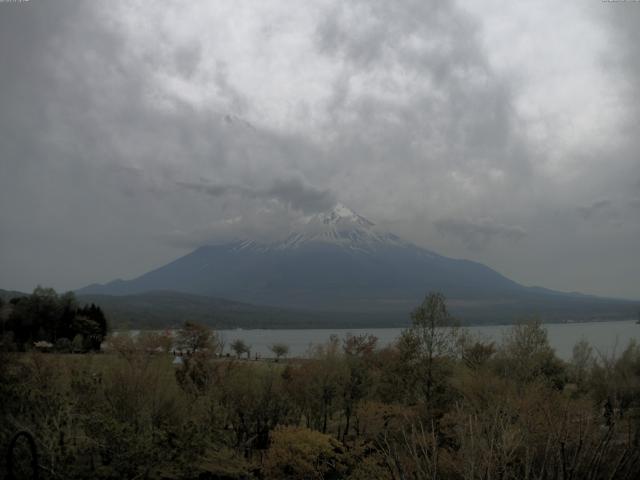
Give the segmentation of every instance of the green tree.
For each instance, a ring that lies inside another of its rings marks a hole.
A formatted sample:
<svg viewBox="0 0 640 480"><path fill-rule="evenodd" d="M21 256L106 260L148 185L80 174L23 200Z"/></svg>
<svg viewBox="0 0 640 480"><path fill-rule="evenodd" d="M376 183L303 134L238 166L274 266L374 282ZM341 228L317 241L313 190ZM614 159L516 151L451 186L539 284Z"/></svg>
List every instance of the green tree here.
<svg viewBox="0 0 640 480"><path fill-rule="evenodd" d="M287 390L298 410L303 416L306 422L306 426L327 433L330 420L338 410L340 406L341 386L345 384L346 369L344 360L340 354L340 341L336 335L332 335L326 343L314 346L309 353L310 359L294 368L288 368L285 372L288 379Z"/></svg>
<svg viewBox="0 0 640 480"><path fill-rule="evenodd" d="M46 341L55 344L59 338L71 338L80 333L86 340L86 349L98 350L108 330L107 320L100 307L93 304L79 308L74 295L71 291L59 296L52 288L44 288L38 285L31 295L12 299L11 303L12 307L10 315L4 327L6 332L12 331L15 342L21 347L32 345L34 341Z"/></svg>
<svg viewBox="0 0 640 480"><path fill-rule="evenodd" d="M274 343L274 344L269 347L269 348L276 356L276 363L282 357L288 355L289 351L289 346L283 343Z"/></svg>
<svg viewBox="0 0 640 480"><path fill-rule="evenodd" d="M27 344L31 345L34 341L45 340L52 342L56 340L55 336L55 327L58 323L61 311L61 307L57 293L51 288L44 288L38 285L30 296L18 298L13 304L14 306L8 321L7 329L14 332L15 341L21 346Z"/></svg>
<svg viewBox="0 0 640 480"><path fill-rule="evenodd" d="M498 356L498 365L501 372L505 377L521 382L529 382L540 379L546 379L559 389L566 383L566 372L563 364L555 355L554 351L548 341L547 332L537 319L515 325L510 330L504 340Z"/></svg>
<svg viewBox="0 0 640 480"><path fill-rule="evenodd" d="M240 358L246 352L248 359L250 355L251 348L248 344L241 339L237 339L232 342L230 346L232 350L236 353L237 357Z"/></svg>
<svg viewBox="0 0 640 480"><path fill-rule="evenodd" d="M219 397L229 425L235 436L234 448L264 449L268 446L270 431L281 423L288 423L292 421L289 415L291 408L291 401L284 393L284 380L279 370L272 365L266 365L230 362L224 374L223 380L219 390Z"/></svg>
<svg viewBox="0 0 640 480"><path fill-rule="evenodd" d="M594 361L593 349L589 343L584 338L574 345L572 352L572 358L570 364L570 370L571 380L577 384L578 388L582 389L585 385L590 371L593 365Z"/></svg>
<svg viewBox="0 0 640 480"><path fill-rule="evenodd" d="M71 348L72 352L75 353L83 352L86 349L84 348L85 344L83 335L78 333L74 337L72 341Z"/></svg>
<svg viewBox="0 0 640 480"><path fill-rule="evenodd" d="M1 324L0 331L0 335L4 335L5 331L5 314L4 309L5 303L4 299L0 296L0 326Z"/></svg>

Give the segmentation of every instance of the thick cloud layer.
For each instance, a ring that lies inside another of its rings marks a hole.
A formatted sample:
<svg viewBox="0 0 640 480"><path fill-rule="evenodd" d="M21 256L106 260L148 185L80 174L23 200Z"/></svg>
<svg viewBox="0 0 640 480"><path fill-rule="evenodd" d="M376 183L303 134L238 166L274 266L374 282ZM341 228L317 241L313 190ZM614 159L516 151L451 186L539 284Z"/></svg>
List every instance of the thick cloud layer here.
<svg viewBox="0 0 640 480"><path fill-rule="evenodd" d="M284 234L299 217L330 208L338 199L387 230L444 254L483 261L521 283L640 299L640 258L636 244L640 236L640 106L639 3L538 2L534 5L498 2L385 1L317 2L254 1L220 2L91 1L0 3L0 288L31 289L37 282L64 289L120 277L132 277L203 244L241 237L273 238Z"/></svg>
<svg viewBox="0 0 640 480"><path fill-rule="evenodd" d="M434 223L437 229L445 235L449 235L458 239L464 243L469 249L476 250L485 248L489 243L498 239L504 239L512 241L519 241L525 237L526 233L522 227L501 224L496 222L490 218L483 218L476 221L470 220L448 219L444 218L438 220Z"/></svg>
<svg viewBox="0 0 640 480"><path fill-rule="evenodd" d="M301 179L295 178L288 178L276 179L272 185L266 188L259 189L238 185L228 185L212 184L204 182L177 182L177 185L193 191L204 193L215 198L225 197L234 195L257 200L276 200L284 206L306 213L314 213L326 211L336 204L336 200L331 192L324 190L320 190L305 184Z"/></svg>

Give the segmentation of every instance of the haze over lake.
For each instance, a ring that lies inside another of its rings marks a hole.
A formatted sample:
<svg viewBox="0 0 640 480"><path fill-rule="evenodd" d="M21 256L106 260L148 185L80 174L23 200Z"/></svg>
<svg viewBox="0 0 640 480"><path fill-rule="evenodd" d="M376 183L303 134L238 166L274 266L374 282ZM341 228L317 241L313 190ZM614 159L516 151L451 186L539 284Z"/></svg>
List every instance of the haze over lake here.
<svg viewBox="0 0 640 480"><path fill-rule="evenodd" d="M308 353L310 346L320 344L328 340L331 335L337 335L341 338L348 334L371 334L378 337L380 346L386 345L397 339L401 332L402 328L372 328L370 329L295 329L273 330L258 329L248 330L223 330L219 331L226 344L225 352L230 351L228 346L234 339L242 339L252 347L252 357L256 354L268 357L274 356L268 347L277 342L287 344L290 348L290 356L304 356ZM544 325L548 333L549 342L559 357L566 360L571 358L573 346L580 340L585 339L593 346L595 351L605 355L620 354L632 339L640 342L640 327L633 319L628 321L549 324ZM511 327L507 325L466 326L473 335L480 335L483 339L499 343Z"/></svg>

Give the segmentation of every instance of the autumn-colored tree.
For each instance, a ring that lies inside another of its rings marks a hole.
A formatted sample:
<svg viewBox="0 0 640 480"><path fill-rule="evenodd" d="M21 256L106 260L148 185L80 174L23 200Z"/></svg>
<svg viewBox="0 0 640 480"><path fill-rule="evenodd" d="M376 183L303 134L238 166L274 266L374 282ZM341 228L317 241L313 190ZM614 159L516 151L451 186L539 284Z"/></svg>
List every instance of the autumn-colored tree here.
<svg viewBox="0 0 640 480"><path fill-rule="evenodd" d="M344 448L334 437L304 428L296 427L279 427L272 432L271 443L266 455L263 467L263 473L266 479L283 480L339 478L340 474L346 471Z"/></svg>

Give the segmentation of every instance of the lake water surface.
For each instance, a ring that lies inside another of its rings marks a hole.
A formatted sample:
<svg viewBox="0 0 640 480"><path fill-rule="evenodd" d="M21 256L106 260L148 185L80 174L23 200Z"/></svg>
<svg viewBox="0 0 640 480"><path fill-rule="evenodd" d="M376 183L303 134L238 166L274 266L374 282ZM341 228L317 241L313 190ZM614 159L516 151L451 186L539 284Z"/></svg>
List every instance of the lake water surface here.
<svg viewBox="0 0 640 480"><path fill-rule="evenodd" d="M377 337L381 346L391 343L400 335L402 328L366 328L364 329L324 329L244 330L223 330L219 331L226 344L225 351L230 352L229 345L234 339L242 339L251 346L251 356L257 354L264 358L273 356L268 347L276 342L287 344L290 349L289 356L305 356L311 346L326 342L333 333L343 338L347 333L357 334L371 334ZM640 342L640 325L633 320L627 321L575 323L543 324L548 333L549 342L560 358L567 359L571 357L573 346L582 339L586 340L597 350L603 354L620 354L632 338ZM511 326L500 326L492 325L465 327L474 334L480 335L483 339L500 343Z"/></svg>

